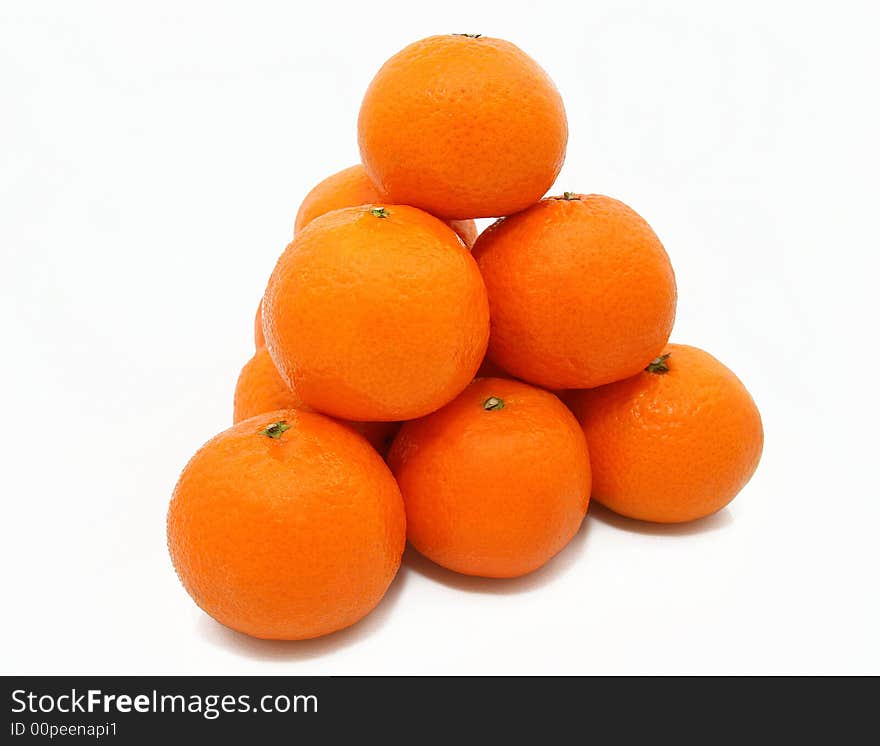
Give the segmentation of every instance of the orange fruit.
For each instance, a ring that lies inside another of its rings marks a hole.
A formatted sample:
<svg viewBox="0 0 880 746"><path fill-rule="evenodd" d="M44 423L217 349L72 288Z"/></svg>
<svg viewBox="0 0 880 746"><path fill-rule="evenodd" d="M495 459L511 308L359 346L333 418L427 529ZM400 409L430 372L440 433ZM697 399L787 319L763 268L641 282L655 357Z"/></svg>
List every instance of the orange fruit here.
<svg viewBox="0 0 880 746"><path fill-rule="evenodd" d="M328 212L338 209L382 202L383 196L370 180L362 166L358 164L334 173L320 182L310 190L298 209L295 220L294 233L298 232L314 219Z"/></svg>
<svg viewBox="0 0 880 746"><path fill-rule="evenodd" d="M371 611L381 599L398 569L405 542L405 515L398 487L384 462L363 439L329 418L313 413L288 410L260 415L242 422L212 439L196 453L183 471L170 504L167 526L169 551L180 581L197 604L220 623L255 637L270 639L302 639L320 636L350 626Z"/></svg>
<svg viewBox="0 0 880 746"><path fill-rule="evenodd" d="M256 415L283 409L311 410L282 379L275 366L267 349L262 346L243 368L239 376L235 389L233 422L237 423ZM355 422L340 420L341 424L348 426L363 436L384 456L387 452L400 424L395 422Z"/></svg>
<svg viewBox="0 0 880 746"><path fill-rule="evenodd" d="M541 198L554 182L565 157L568 132L563 101L552 81L536 62L509 41L484 37L455 34L430 37L409 45L386 62L369 85L359 112L358 131L360 152L367 174L389 201L413 205L445 219L494 217L518 212Z"/></svg>
<svg viewBox="0 0 880 746"><path fill-rule="evenodd" d="M283 378L306 404L318 411L345 419L364 421L397 421L423 416L453 399L472 380L485 352L489 331L488 300L476 262L454 233L438 219L409 206L363 206L333 211L313 220L295 238L278 261L264 296L263 311L267 346Z"/></svg>
<svg viewBox="0 0 880 746"><path fill-rule="evenodd" d="M262 327L262 298L259 302L254 322L254 337L255 349L259 350L260 348L265 347L265 340Z"/></svg>
<svg viewBox="0 0 880 746"><path fill-rule="evenodd" d="M648 369L631 378L594 389L571 393L570 403L585 432L590 449L593 472L593 497L611 510L632 518L663 523L685 522L709 515L727 506L749 480L758 465L764 443L760 414L746 388L729 369L702 349L670 343Z"/></svg>
<svg viewBox="0 0 880 746"><path fill-rule="evenodd" d="M563 198L548 198L518 214L496 222L479 237L473 252L483 274L490 300L492 328L488 354L490 360L514 376L550 389L590 388L634 375L658 355L668 339L675 317L676 289L674 274L666 252L649 225L629 207L607 196L566 194Z"/></svg>
<svg viewBox="0 0 880 746"><path fill-rule="evenodd" d="M233 422L236 423L259 414L284 409L308 409L295 393L284 381L279 374L266 347L260 347L242 369L235 388L233 414Z"/></svg>
<svg viewBox="0 0 880 746"><path fill-rule="evenodd" d="M403 425L390 450L388 461L403 494L406 509L408 539L417 550L435 562L456 572L489 577L511 577L526 574L543 565L561 550L578 531L587 510L590 491L590 466L585 438L572 413L552 394L520 382L497 378L477 379L451 403L434 413Z"/></svg>
<svg viewBox="0 0 880 746"><path fill-rule="evenodd" d="M301 204L296 216L294 232L296 233L315 218L332 210L369 204L380 203L386 200L370 180L362 164L358 164L327 177L312 189ZM478 235L477 227L473 220L451 220L446 223L456 232L468 248L472 247Z"/></svg>

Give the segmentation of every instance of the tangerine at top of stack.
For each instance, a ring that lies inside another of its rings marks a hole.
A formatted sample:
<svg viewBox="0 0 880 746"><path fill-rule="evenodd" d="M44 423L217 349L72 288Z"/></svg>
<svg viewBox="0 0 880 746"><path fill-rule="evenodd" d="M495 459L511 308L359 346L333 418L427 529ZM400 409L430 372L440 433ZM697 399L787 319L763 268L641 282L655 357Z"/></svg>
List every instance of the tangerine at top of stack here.
<svg viewBox="0 0 880 746"><path fill-rule="evenodd" d="M532 58L508 41L475 35L453 34L426 38L409 45L387 61L372 80L362 102L358 122L358 140L365 171L388 201L412 205L445 219L507 216L533 204L552 186L564 161L568 136L567 120L562 99L551 79Z"/></svg>

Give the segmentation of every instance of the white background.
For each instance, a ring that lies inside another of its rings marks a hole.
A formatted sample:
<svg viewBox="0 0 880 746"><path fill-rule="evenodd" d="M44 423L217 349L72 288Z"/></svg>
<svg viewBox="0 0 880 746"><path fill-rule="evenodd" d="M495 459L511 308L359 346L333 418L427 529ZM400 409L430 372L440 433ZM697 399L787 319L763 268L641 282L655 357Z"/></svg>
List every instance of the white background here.
<svg viewBox="0 0 880 746"><path fill-rule="evenodd" d="M880 673L878 582L877 391L878 139L876 18L870 4L525 2L388 2L377 3L4 2L0 12L0 217L3 421L0 427L3 603L0 667L4 673ZM692 526L666 528L630 523L594 506L577 539L543 571L517 581L493 582L455 576L411 555L376 613L344 633L305 643L264 643L227 631L200 612L177 583L165 547L165 511L179 471L198 446L231 423L234 379L252 352L253 313L275 259L288 241L298 202L317 180L357 161L356 118L361 96L378 65L411 40L444 32L476 32L511 39L538 60L556 81L566 102L571 133L567 161L554 191L600 192L620 198L642 213L663 240L676 268L680 297L674 340L704 347L738 372L763 412L767 444L757 475L728 510Z"/></svg>

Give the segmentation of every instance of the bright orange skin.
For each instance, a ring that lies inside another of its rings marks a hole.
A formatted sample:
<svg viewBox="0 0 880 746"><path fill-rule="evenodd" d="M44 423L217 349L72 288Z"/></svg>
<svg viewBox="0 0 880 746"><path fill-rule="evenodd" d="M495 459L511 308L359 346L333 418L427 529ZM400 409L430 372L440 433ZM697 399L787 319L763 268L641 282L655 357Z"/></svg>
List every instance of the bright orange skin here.
<svg viewBox="0 0 880 746"><path fill-rule="evenodd" d="M265 347L265 339L262 327L262 298L258 305L258 306L254 322L254 341L256 350Z"/></svg>
<svg viewBox="0 0 880 746"><path fill-rule="evenodd" d="M598 388L571 393L570 405L583 427L590 447L594 498L614 511L631 518L662 523L674 523L695 520L724 508L748 482L758 465L763 445L762 423L756 405L739 379L715 358L698 348L670 343L663 351L669 353L667 373L642 372L634 377Z"/></svg>
<svg viewBox="0 0 880 746"><path fill-rule="evenodd" d="M317 217L333 210L369 204L380 204L387 199L375 186L360 163L327 177L312 189L301 204L296 217L294 231L296 233ZM473 220L452 220L446 222L459 236L468 248L472 247L478 235L477 227Z"/></svg>
<svg viewBox="0 0 880 746"><path fill-rule="evenodd" d="M284 409L309 409L280 376L266 348L261 346L244 366L237 381L234 397L233 423L237 423L259 414Z"/></svg>
<svg viewBox="0 0 880 746"><path fill-rule="evenodd" d="M235 390L233 423L237 423L256 415L283 409L311 410L282 379L275 366L267 349L262 346L246 364L239 375ZM355 422L340 420L341 424L348 426L366 438L380 454L385 455L399 427L399 422Z"/></svg>
<svg viewBox="0 0 880 746"><path fill-rule="evenodd" d="M314 220L299 233L280 258L267 287L263 305L264 327L268 348L282 376L306 404L318 411L345 419L363 421L400 421L425 415L453 399L472 380L485 352L489 333L488 300L476 263L453 231L436 218L409 206L364 206L333 211ZM373 214L373 210L384 209L386 218Z"/></svg>
<svg viewBox="0 0 880 746"><path fill-rule="evenodd" d="M356 623L378 604L398 570L405 542L405 514L399 490L386 465L365 440L326 416L288 409L248 419L212 439L195 454L180 476L168 513L168 545L178 577L197 604L220 623L254 637L269 639L304 639L324 635ZM268 425L283 420L290 427L275 440L261 433Z"/></svg>
<svg viewBox="0 0 880 746"><path fill-rule="evenodd" d="M555 181L564 160L568 134L567 122L561 95L545 72L524 51L507 41L485 37L475 39L460 35L433 36L413 43L389 59L376 74L365 95L359 115L358 134L362 161L370 178L391 201L414 205L445 219L503 216L522 210L542 197Z"/></svg>
<svg viewBox="0 0 880 746"><path fill-rule="evenodd" d="M473 250L489 292L492 320L489 359L516 377L550 389L591 388L635 375L653 359L667 342L674 321L677 295L674 274L665 250L647 222L621 202L605 196L591 195L575 199L547 198L521 213L496 222L480 236Z"/></svg>
<svg viewBox="0 0 880 746"><path fill-rule="evenodd" d="M403 493L407 514L408 539L417 550L435 562L456 572L487 577L514 577L536 570L560 551L578 531L586 512L590 493L590 466L585 438L571 412L552 394L520 382L497 378L476 379L458 398L437 412L402 426L387 459ZM483 404L492 396L504 400L504 408L488 412Z"/></svg>
<svg viewBox="0 0 880 746"><path fill-rule="evenodd" d="M358 164L334 173L320 182L306 195L297 212L294 229L295 234L316 218L328 212L343 208L384 202L384 197L370 180L362 166Z"/></svg>

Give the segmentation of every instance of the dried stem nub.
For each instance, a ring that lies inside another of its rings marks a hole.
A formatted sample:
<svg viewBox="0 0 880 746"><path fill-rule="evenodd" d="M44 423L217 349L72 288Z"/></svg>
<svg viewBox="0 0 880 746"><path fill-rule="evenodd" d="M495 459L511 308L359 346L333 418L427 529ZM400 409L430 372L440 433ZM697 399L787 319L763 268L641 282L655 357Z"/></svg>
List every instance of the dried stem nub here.
<svg viewBox="0 0 880 746"><path fill-rule="evenodd" d="M258 434L266 436L272 439L279 439L284 432L290 428L286 421L283 420L272 424L261 430Z"/></svg>
<svg viewBox="0 0 880 746"><path fill-rule="evenodd" d="M484 410L489 411L495 411L503 409L505 404L503 400L499 397L491 396L486 399L483 403Z"/></svg>
<svg viewBox="0 0 880 746"><path fill-rule="evenodd" d="M669 371L669 367L667 361L670 356L670 353L664 353L651 361L645 369L646 372L657 374L663 374Z"/></svg>

